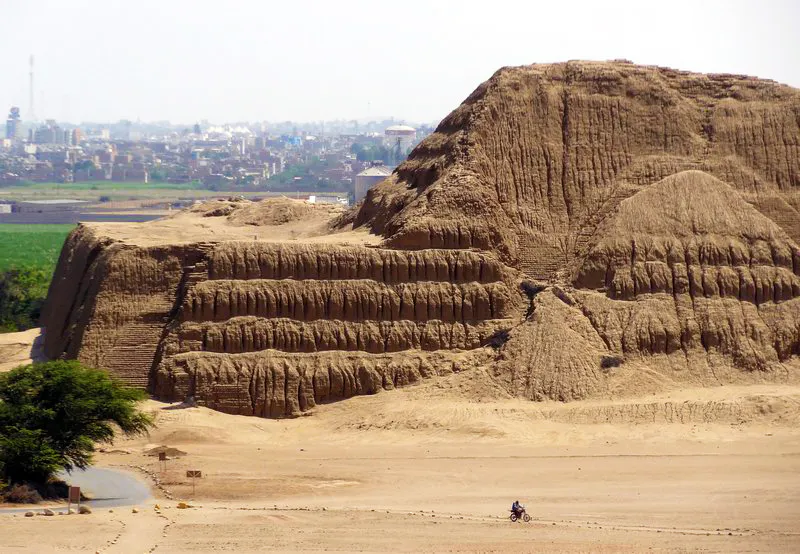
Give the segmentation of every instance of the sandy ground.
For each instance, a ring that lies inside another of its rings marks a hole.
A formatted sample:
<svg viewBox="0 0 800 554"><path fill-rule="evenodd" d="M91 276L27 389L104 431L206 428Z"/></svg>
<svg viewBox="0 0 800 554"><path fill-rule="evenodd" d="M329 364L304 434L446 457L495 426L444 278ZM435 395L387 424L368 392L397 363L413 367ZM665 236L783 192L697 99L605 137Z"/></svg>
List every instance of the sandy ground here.
<svg viewBox="0 0 800 554"><path fill-rule="evenodd" d="M129 507L98 511L88 516L48 517L0 516L1 552L203 552L210 551L263 552L363 551L368 552L800 552L800 387L785 385L719 387L653 395L641 401L537 404L512 400L471 403L436 382L318 407L311 415L291 420L266 420L148 402L145 407L157 414L158 428L147 438L119 442L96 460L101 466L134 469L153 484L155 499L134 515ZM179 448L188 454L168 461L165 473L144 451L160 444ZM532 523L511 523L506 516L510 503L517 498L529 507ZM642 411L633 423L613 423L616 413ZM202 470L194 495L186 469ZM186 511L175 508L179 498L196 504ZM688 410L681 418L667 417L682 405Z"/></svg>
<svg viewBox="0 0 800 554"><path fill-rule="evenodd" d="M18 366L28 364L34 361L39 361L43 359L43 345L44 337L41 329L36 328L27 331L12 333L0 333L0 372L10 370Z"/></svg>
<svg viewBox="0 0 800 554"><path fill-rule="evenodd" d="M237 227L229 225L221 218L202 218L195 214L183 214L144 223L115 222L87 223L85 224L97 230L100 234L128 244L146 247L164 244L164 236L169 237L169 244L188 244L201 241L242 240L253 240L273 242L280 242L296 240L304 242L359 245L380 243L380 237L362 230L342 232L333 234L323 234L328 231L322 228L328 220L319 221L319 236L307 236L308 224L289 224L278 226L247 226Z"/></svg>
<svg viewBox="0 0 800 554"><path fill-rule="evenodd" d="M377 245L382 238L363 229L331 232L331 220L343 211L343 207L328 205L316 205L312 213L302 218L277 225L262 224L258 225L232 224L226 216L206 217L190 210L184 210L160 219L141 223L118 222L86 223L100 234L128 244L145 247L166 244L186 244L205 241L252 240L271 242L297 241L320 244L359 245ZM284 199L275 199L260 204L266 218L272 202L277 203L291 201L305 206L306 202Z"/></svg>

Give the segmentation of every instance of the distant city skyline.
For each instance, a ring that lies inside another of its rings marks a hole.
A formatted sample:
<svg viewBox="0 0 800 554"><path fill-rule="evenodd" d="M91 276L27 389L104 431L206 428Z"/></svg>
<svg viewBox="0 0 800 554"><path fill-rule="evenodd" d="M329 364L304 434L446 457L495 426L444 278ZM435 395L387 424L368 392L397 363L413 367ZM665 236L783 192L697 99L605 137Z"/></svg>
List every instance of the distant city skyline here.
<svg viewBox="0 0 800 554"><path fill-rule="evenodd" d="M5 0L1 9L5 23L0 43L0 111L18 105L24 122L30 117L29 56L35 56L34 102L36 118L68 122L167 121L192 124L203 119L216 122L372 120L388 116L415 122L438 122L501 66L585 59L629 59L635 63L659 65L690 71L743 73L800 87L800 39L793 28L800 19L800 4L791 0L690 2L677 0L667 5L629 1L538 3L456 1L424 2L412 0L397 4L355 1L277 3L233 1L223 9L208 0L141 0L134 4L118 0Z"/></svg>
<svg viewBox="0 0 800 554"><path fill-rule="evenodd" d="M191 121L147 120L134 120L126 118L110 121L95 120L79 121L60 120L56 118L45 117L34 120L25 117L24 113L19 112L20 120L28 124L34 122L40 124L51 120L61 124L76 126L89 125L93 126L104 125L118 125L128 122L134 125L151 125L155 126L166 125L173 127L192 127L197 124L204 126L223 126L246 125L254 126L263 125L280 126L288 124L293 124L310 128L322 125L351 124L355 122L359 125L366 125L372 123L394 122L392 123L426 126L436 125L439 121L417 121L407 118L402 118L394 116L377 116L370 118L338 118L310 121L303 121L286 119L269 121L270 120L248 120L212 121L205 119ZM17 105L10 107L20 109Z"/></svg>
<svg viewBox="0 0 800 554"><path fill-rule="evenodd" d="M45 141L34 140L34 135L50 136L51 130L55 128L65 131L89 132L91 136L107 135L111 138L122 139L131 138L135 140L160 140L168 134L181 135L188 133L204 135L209 134L213 135L225 131L238 132L246 129L254 136L312 135L319 136L363 135L382 135L388 130L397 125L403 126L413 125L413 129L423 132L430 132L437 127L438 122L415 122L393 118L378 118L367 121L348 119L309 122L289 121L262 121L212 122L205 120L192 123L161 121L152 122L123 120L112 122L72 122L49 119L36 121L24 120L16 107L12 107L7 117L4 134L0 133L0 137L24 141L26 137L31 142L37 143L62 142L61 140Z"/></svg>

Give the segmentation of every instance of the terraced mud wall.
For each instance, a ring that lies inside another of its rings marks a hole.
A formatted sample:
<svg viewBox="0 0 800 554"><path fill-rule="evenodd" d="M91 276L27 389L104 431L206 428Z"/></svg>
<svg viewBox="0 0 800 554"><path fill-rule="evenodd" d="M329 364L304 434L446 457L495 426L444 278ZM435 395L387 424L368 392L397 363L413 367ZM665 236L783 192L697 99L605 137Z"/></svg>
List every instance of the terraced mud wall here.
<svg viewBox="0 0 800 554"><path fill-rule="evenodd" d="M399 386L434 375L453 372L459 354L486 345L498 331L509 328L512 313L524 303L507 269L491 256L467 251L397 251L367 248L232 242L165 248L138 248L98 239L88 227L80 227L67 241L46 317L48 355L69 356L107 370L130 384L149 387L159 399L180 400L193 397L203 404L228 411L274 417L292 415L322 402ZM63 292L73 295L69 303L56 302ZM78 283L72 289L57 283Z"/></svg>

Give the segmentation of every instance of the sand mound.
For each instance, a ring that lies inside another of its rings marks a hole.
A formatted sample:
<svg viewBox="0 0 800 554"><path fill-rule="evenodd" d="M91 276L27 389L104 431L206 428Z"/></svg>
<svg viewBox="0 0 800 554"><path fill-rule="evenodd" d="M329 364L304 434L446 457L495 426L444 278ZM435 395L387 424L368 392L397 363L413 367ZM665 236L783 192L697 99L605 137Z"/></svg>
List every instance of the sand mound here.
<svg viewBox="0 0 800 554"><path fill-rule="evenodd" d="M160 446L156 447L145 450L144 454L148 456L159 456L162 452L168 457L173 458L183 456L185 456L187 453L173 447L169 447L165 445Z"/></svg>
<svg viewBox="0 0 800 554"><path fill-rule="evenodd" d="M276 226L312 218L325 217L330 218L342 212L344 208L339 205L325 204L310 204L304 201L282 198L265 200L245 206L231 214L228 220L235 225L263 225Z"/></svg>
<svg viewBox="0 0 800 554"><path fill-rule="evenodd" d="M278 226L312 219L315 224L320 217L329 220L344 212L344 206L331 204L311 204L305 201L286 198L273 198L254 202L238 197L232 197L225 200L212 200L200 203L187 209L189 213L198 214L203 217L225 217L229 224L240 226Z"/></svg>
<svg viewBox="0 0 800 554"><path fill-rule="evenodd" d="M185 211L198 214L204 217L222 217L231 215L233 212L247 204L252 204L249 200L237 197L231 197L224 200L217 199L201 202L190 207Z"/></svg>
<svg viewBox="0 0 800 554"><path fill-rule="evenodd" d="M341 216L339 208L279 199L256 203L234 199L206 204L142 227L80 226L65 245L45 312L48 356L78 357L172 402L194 397L200 405L240 414L281 417L297 415L322 403L458 375L461 394L564 400L639 392L643 384L681 382L702 385L787 379L800 356L800 118L800 91L771 82L737 75L702 75L625 63L571 62L501 69L454 110L388 179L370 191L356 212ZM475 386L462 386L472 372Z"/></svg>
<svg viewBox="0 0 800 554"><path fill-rule="evenodd" d="M734 188L709 174L698 170L688 170L667 177L621 202L618 210L609 224L602 226L602 235L626 235L637 234L667 237L689 238L699 235L714 235L735 237L741 240L774 240L779 237L785 243L788 238L785 232L774 222L762 214L742 197Z"/></svg>
<svg viewBox="0 0 800 554"><path fill-rule="evenodd" d="M611 353L596 331L571 298L562 293L557 296L551 288L537 295L532 304L532 315L521 325L510 332L508 341L503 348L494 369L495 378L514 395L537 400L551 399L562 400L571 400L588 397L602 382L603 358Z"/></svg>

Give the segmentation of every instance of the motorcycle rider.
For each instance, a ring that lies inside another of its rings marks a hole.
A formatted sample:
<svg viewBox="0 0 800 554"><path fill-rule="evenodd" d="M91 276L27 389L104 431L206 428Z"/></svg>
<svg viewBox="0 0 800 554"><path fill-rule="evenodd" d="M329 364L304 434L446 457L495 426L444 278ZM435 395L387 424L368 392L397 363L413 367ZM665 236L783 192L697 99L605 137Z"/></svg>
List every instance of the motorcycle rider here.
<svg viewBox="0 0 800 554"><path fill-rule="evenodd" d="M524 511L524 507L520 504L518 500L515 500L512 505L511 511L519 517L521 516L521 515Z"/></svg>

